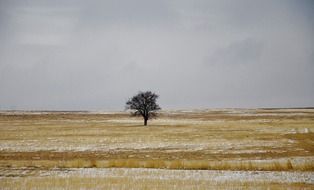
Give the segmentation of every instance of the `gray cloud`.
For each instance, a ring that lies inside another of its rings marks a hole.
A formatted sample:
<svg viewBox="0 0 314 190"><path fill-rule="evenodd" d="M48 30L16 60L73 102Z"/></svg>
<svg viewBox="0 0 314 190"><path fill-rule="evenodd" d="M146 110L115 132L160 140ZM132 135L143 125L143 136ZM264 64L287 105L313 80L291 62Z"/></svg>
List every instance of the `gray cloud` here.
<svg viewBox="0 0 314 190"><path fill-rule="evenodd" d="M258 64L259 61L262 54L262 45L260 42L250 39L244 39L244 40L237 42L235 42L231 44L224 48L218 49L209 57L212 59L208 60L211 64L218 64L222 65L227 64Z"/></svg>
<svg viewBox="0 0 314 190"><path fill-rule="evenodd" d="M100 110L122 110L127 99L139 90L153 90L160 94L160 105L165 108L256 107L314 106L313 60L314 56L313 21L314 7L312 1L254 1L248 0L234 1L209 1L205 0L189 1L182 0L166 1L149 1L145 0L127 1L71 1L50 1L28 0L24 1L0 0L0 68L0 109L56 109L77 110L81 109Z"/></svg>

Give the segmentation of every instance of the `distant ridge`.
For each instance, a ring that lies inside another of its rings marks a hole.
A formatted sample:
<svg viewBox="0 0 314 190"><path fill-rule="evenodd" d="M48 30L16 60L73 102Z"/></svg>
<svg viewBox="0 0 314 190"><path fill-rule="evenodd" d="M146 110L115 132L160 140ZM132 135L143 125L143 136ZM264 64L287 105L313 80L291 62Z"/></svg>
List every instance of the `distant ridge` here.
<svg viewBox="0 0 314 190"><path fill-rule="evenodd" d="M72 110L74 111L68 110L0 110L0 112L33 112L31 113L40 112L57 112L55 113L62 112L80 112L84 113L86 112L90 112L92 111L80 110Z"/></svg>
<svg viewBox="0 0 314 190"><path fill-rule="evenodd" d="M109 111L103 110L5 110L7 109L1 110L0 108L0 112L25 112L34 113L38 112L57 113L82 113L99 112L123 112L123 110L118 111L116 110L107 110ZM225 108L198 108L180 109L164 109L164 111L171 111L190 110L200 110L219 109L247 109L249 110L254 109L267 110L286 109L314 109L314 105L313 107L309 106L310 107L266 107L248 108L236 108L238 107L231 108L233 107Z"/></svg>
<svg viewBox="0 0 314 190"><path fill-rule="evenodd" d="M282 109L314 109L314 107L287 107L283 108L277 107L273 108L269 108L265 107L267 108L255 108L258 109L267 110Z"/></svg>

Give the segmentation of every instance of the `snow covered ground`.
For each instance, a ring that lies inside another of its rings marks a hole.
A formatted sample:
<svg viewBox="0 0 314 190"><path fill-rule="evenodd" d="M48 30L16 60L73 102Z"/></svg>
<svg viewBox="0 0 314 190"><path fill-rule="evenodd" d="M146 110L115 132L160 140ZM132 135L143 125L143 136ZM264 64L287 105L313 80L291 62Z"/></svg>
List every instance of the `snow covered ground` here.
<svg viewBox="0 0 314 190"><path fill-rule="evenodd" d="M102 169L89 168L85 169L76 169L60 170L40 171L38 176L72 177L74 176L78 177L129 177L143 179L153 179L176 180L189 180L189 179L221 182L232 181L261 182L266 181L270 182L287 183L303 183L314 184L314 172L299 172L295 171L291 172L283 171L232 171L206 170L178 170L156 169L134 168L116 168Z"/></svg>

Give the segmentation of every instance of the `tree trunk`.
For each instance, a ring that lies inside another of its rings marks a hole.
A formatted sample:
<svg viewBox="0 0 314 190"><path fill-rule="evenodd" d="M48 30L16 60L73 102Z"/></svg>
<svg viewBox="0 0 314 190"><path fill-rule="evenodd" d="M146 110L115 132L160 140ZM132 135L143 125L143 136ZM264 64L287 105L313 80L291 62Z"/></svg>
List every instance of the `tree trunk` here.
<svg viewBox="0 0 314 190"><path fill-rule="evenodd" d="M145 118L144 119L144 126L147 126L147 120L149 119Z"/></svg>

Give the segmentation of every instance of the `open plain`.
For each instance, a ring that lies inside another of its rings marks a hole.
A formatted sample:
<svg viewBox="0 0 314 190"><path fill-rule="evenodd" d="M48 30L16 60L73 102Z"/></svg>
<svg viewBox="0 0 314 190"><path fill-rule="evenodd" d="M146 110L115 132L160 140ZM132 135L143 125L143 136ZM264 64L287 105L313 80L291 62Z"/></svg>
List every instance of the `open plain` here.
<svg viewBox="0 0 314 190"><path fill-rule="evenodd" d="M162 111L158 118L148 122L148 126L144 126L141 118L130 117L127 112L29 112L9 111L0 113L0 189L314 189L314 109L211 109L209 110L190 110Z"/></svg>

